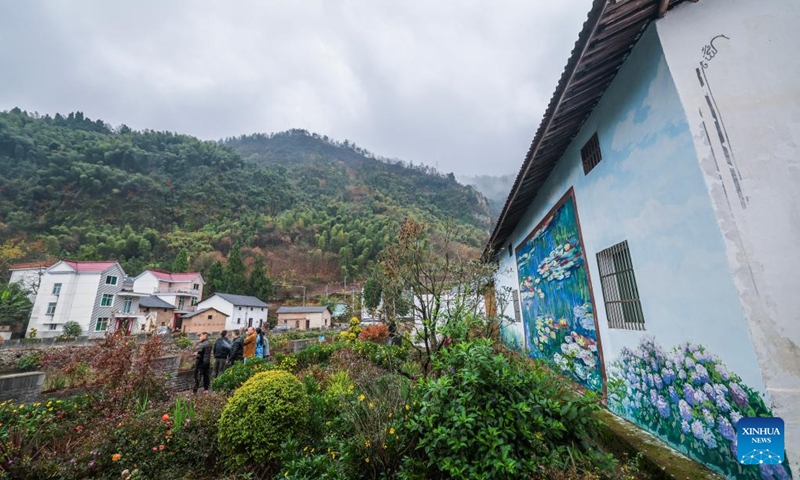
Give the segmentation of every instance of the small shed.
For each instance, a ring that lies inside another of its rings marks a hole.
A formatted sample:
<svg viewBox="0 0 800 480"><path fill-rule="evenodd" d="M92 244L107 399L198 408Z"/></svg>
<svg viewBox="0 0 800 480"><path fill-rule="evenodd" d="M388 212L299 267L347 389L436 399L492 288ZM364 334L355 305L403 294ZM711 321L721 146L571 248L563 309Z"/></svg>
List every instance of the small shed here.
<svg viewBox="0 0 800 480"><path fill-rule="evenodd" d="M224 313L214 308L206 308L182 315L182 326L181 331L185 333L220 332L225 329L225 324L228 317Z"/></svg>

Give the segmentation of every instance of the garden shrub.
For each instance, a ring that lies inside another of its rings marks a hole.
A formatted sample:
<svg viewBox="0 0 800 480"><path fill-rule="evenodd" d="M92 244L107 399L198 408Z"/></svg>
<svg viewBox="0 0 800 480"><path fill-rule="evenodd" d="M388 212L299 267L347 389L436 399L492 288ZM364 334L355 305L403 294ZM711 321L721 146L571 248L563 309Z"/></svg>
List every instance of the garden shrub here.
<svg viewBox="0 0 800 480"><path fill-rule="evenodd" d="M551 377L542 370L528 367L526 362L494 352L491 341L483 339L472 342L459 343L442 350L433 358L436 375L420 382L414 392L414 403L407 426L410 432L416 436L416 452L404 460L405 475L411 477L418 475L429 478L520 478L543 473L552 468L566 468L574 463L594 469L592 464L608 471L615 466L609 456L591 453L593 446L588 441L596 437L597 422L592 413L598 408L594 398L575 396L565 384Z"/></svg>
<svg viewBox="0 0 800 480"><path fill-rule="evenodd" d="M322 365L327 364L332 355L343 348L344 344L340 342L330 343L312 345L290 356L296 360L294 372L307 368L312 365Z"/></svg>
<svg viewBox="0 0 800 480"><path fill-rule="evenodd" d="M81 326L78 322L74 321L67 321L62 328L63 336L66 337L76 338L82 334L82 330Z"/></svg>
<svg viewBox="0 0 800 480"><path fill-rule="evenodd" d="M41 354L37 352L33 352L22 356L16 361L16 368L21 371L29 371L37 369L41 366Z"/></svg>
<svg viewBox="0 0 800 480"><path fill-rule="evenodd" d="M263 358L253 357L244 362L237 362L229 367L218 377L212 381L212 390L226 394L230 394L239 387L256 374L260 372L277 368L275 365Z"/></svg>
<svg viewBox="0 0 800 480"><path fill-rule="evenodd" d="M281 441L296 435L304 425L309 411L309 400L303 385L290 373L278 370L260 372L247 381L236 391L223 411L219 421L218 441L220 448L234 466L246 465L267 467L277 458Z"/></svg>
<svg viewBox="0 0 800 480"><path fill-rule="evenodd" d="M358 338L362 341L367 341L381 344L386 342L389 336L388 327L384 324L379 324L375 325L371 325L363 329L360 333Z"/></svg>
<svg viewBox="0 0 800 480"><path fill-rule="evenodd" d="M194 342L190 339L187 337L180 337L175 340L175 344L178 348L182 349L186 349L192 346Z"/></svg>

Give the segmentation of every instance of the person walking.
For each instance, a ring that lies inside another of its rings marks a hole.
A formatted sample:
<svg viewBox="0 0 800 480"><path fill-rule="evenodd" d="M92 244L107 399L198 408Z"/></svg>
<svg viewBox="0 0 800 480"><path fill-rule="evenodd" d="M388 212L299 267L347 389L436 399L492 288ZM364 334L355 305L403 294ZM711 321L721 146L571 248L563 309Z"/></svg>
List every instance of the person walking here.
<svg viewBox="0 0 800 480"><path fill-rule="evenodd" d="M230 366L237 362L243 361L243 338L240 334L239 330L235 329L232 333L233 337L233 340L230 353L228 359L227 365Z"/></svg>
<svg viewBox="0 0 800 480"><path fill-rule="evenodd" d="M247 328L247 334L243 342L244 347L243 351L244 361L247 362L247 360L254 357L256 352L256 345L257 335L255 330L252 326Z"/></svg>
<svg viewBox="0 0 800 480"><path fill-rule="evenodd" d="M228 341L227 336L227 331L223 330L213 346L213 353L215 360L214 373L213 377L216 378L224 372L226 365L231 352L231 345Z"/></svg>
<svg viewBox="0 0 800 480"><path fill-rule="evenodd" d="M203 380L204 393L208 393L210 385L210 364L212 348L210 343L208 340L208 332L204 332L200 334L200 341L196 349L195 380L193 391L195 395L199 388L201 375Z"/></svg>

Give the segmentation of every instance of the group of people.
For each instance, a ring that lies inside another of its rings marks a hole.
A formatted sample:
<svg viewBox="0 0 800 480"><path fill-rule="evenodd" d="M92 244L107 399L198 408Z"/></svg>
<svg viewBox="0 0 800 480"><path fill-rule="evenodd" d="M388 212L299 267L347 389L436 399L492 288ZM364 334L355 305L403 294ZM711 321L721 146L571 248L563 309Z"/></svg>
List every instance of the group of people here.
<svg viewBox="0 0 800 480"><path fill-rule="evenodd" d="M211 377L211 357L215 359L213 375L214 379L222 374L227 368L237 362L245 362L255 357L269 359L270 355L269 342L265 333L260 327L255 328L251 326L246 329L232 331L232 341L228 341L228 331L224 330L220 333L220 337L212 345L207 332L201 332L199 342L196 348L195 381L193 392L196 394L200 386L201 376L204 390L207 394L209 389Z"/></svg>

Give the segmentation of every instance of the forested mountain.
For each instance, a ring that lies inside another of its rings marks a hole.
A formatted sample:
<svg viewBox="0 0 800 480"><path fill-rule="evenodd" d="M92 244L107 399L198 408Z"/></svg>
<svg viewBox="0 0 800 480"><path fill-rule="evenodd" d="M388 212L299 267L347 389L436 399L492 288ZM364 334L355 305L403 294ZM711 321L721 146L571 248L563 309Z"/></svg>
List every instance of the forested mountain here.
<svg viewBox="0 0 800 480"><path fill-rule="evenodd" d="M134 131L124 125L116 129L78 113L43 117L15 109L0 113L0 237L0 268L12 262L50 258L119 259L128 273L135 274L147 267L170 268L178 253L187 254L190 268L207 271L214 262L225 258L234 244L240 244L247 264L264 257L271 274L293 281L333 281L343 277L358 278L392 237L406 215L425 220L435 227L454 221L467 231L464 242L480 248L490 225L485 199L470 187L460 186L452 175L444 175L427 168L379 158L348 142L341 143L300 130L268 135L249 135L213 143L170 132Z"/></svg>

